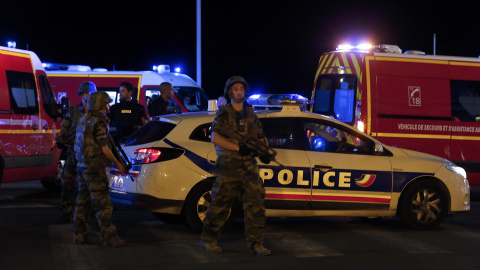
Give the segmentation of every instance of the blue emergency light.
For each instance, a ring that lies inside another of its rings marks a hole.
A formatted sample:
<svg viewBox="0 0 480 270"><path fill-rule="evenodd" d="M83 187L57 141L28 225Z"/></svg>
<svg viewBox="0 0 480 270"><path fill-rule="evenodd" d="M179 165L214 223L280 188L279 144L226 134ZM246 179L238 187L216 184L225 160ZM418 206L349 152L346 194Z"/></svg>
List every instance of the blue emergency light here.
<svg viewBox="0 0 480 270"><path fill-rule="evenodd" d="M302 106L307 103L308 99L300 95L296 94L255 94L247 97L247 103L253 106L258 107L282 107L286 105L291 105Z"/></svg>
<svg viewBox="0 0 480 270"><path fill-rule="evenodd" d="M153 69L153 70L159 72L159 73L166 72L170 72L170 66L168 65L161 65L155 66L154 64Z"/></svg>
<svg viewBox="0 0 480 270"><path fill-rule="evenodd" d="M8 48L16 48L16 42L14 41L9 41L7 42Z"/></svg>

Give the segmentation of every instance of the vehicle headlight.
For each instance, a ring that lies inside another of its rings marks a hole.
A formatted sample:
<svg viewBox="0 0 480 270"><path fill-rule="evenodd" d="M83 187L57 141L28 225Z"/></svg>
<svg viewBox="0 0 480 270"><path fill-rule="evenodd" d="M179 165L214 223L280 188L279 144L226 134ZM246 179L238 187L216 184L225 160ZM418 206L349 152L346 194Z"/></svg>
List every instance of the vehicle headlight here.
<svg viewBox="0 0 480 270"><path fill-rule="evenodd" d="M461 167L456 166L451 164L446 164L445 167L449 170L462 176L466 179L466 171Z"/></svg>

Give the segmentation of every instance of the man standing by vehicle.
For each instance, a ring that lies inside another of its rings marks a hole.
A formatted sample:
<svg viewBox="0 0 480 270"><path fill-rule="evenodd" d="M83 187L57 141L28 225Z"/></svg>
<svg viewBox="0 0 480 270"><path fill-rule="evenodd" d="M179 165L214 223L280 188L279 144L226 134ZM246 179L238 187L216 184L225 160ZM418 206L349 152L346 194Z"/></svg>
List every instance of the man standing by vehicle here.
<svg viewBox="0 0 480 270"><path fill-rule="evenodd" d="M159 87L160 93L161 94L159 98L151 102L149 106L148 105L148 109L150 116L154 116L161 115L170 114L175 112L174 109L170 103L172 99L170 93L171 92L173 92L173 87L171 83L167 82L162 82Z"/></svg>
<svg viewBox="0 0 480 270"><path fill-rule="evenodd" d="M116 130L112 132L112 136L117 144L118 143L127 137L132 133L140 126L144 125L148 122L148 118L145 111L145 107L132 98L134 88L132 84L128 82L122 82L119 89L120 99L120 103L113 105L108 116L112 122L112 126Z"/></svg>
<svg viewBox="0 0 480 270"><path fill-rule="evenodd" d="M66 158L62 178L62 184L61 215L53 222L56 224L72 223L73 215L75 204L78 188L77 175L77 164L73 147L75 141L76 127L81 117L88 111L87 106L87 101L90 94L97 91L95 84L87 80L80 85L77 96L81 96L82 100L81 103L70 107L62 123L62 127L57 140L57 146L61 149L67 148L66 153Z"/></svg>
<svg viewBox="0 0 480 270"><path fill-rule="evenodd" d="M112 142L108 140L108 126L109 120L106 115L109 109L109 103L113 100L104 92L96 92L91 94L87 102L88 112L80 120L77 126L75 143L74 148L75 152L75 156L78 162L77 172L78 174L78 192L74 220L74 244L83 244L86 239L86 218L87 206L90 201L94 209L101 232L101 240L103 245L110 245L115 247L124 245L126 242L119 238L115 227L111 221L113 206L109 194L108 179L104 168L112 161L121 173L125 170L121 164L115 157L110 148L113 147Z"/></svg>
<svg viewBox="0 0 480 270"><path fill-rule="evenodd" d="M208 210L200 243L208 252L221 254L222 250L217 244L220 231L228 217L233 203L238 194L242 195L246 239L248 248L257 255L262 256L270 255L271 251L263 246L265 219L265 208L264 203L265 191L262 180L259 176L259 171L255 157L257 151L246 146L247 139L238 140L227 134L237 133L250 140L266 143L264 134L259 120L251 107L244 105L248 88L247 82L241 76L235 76L228 79L225 86L225 95L231 99L231 103L220 109L212 125L212 141L215 145L217 156L215 167L217 171L217 177L212 189L212 201ZM262 161L266 159L269 164L269 155L261 157Z"/></svg>

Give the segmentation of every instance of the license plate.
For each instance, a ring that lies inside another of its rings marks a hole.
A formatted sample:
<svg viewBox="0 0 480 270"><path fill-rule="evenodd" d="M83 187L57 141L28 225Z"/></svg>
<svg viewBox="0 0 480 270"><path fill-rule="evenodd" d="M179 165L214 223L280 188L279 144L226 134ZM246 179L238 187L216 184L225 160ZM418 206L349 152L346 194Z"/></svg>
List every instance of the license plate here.
<svg viewBox="0 0 480 270"><path fill-rule="evenodd" d="M118 176L113 176L112 178L111 187L118 188L122 188L124 187L123 178Z"/></svg>

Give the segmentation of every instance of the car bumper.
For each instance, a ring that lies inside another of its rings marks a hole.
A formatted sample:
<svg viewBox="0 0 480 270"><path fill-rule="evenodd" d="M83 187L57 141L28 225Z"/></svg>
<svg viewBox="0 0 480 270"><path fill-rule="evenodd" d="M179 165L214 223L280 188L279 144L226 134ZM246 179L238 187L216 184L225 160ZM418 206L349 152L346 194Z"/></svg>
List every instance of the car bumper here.
<svg viewBox="0 0 480 270"><path fill-rule="evenodd" d="M152 212L164 213L171 214L180 214L184 203L184 201L176 200L170 200L160 199L149 195L143 194L130 193L114 190L110 190L110 195L112 203L116 206L126 208L130 208L146 210Z"/></svg>

